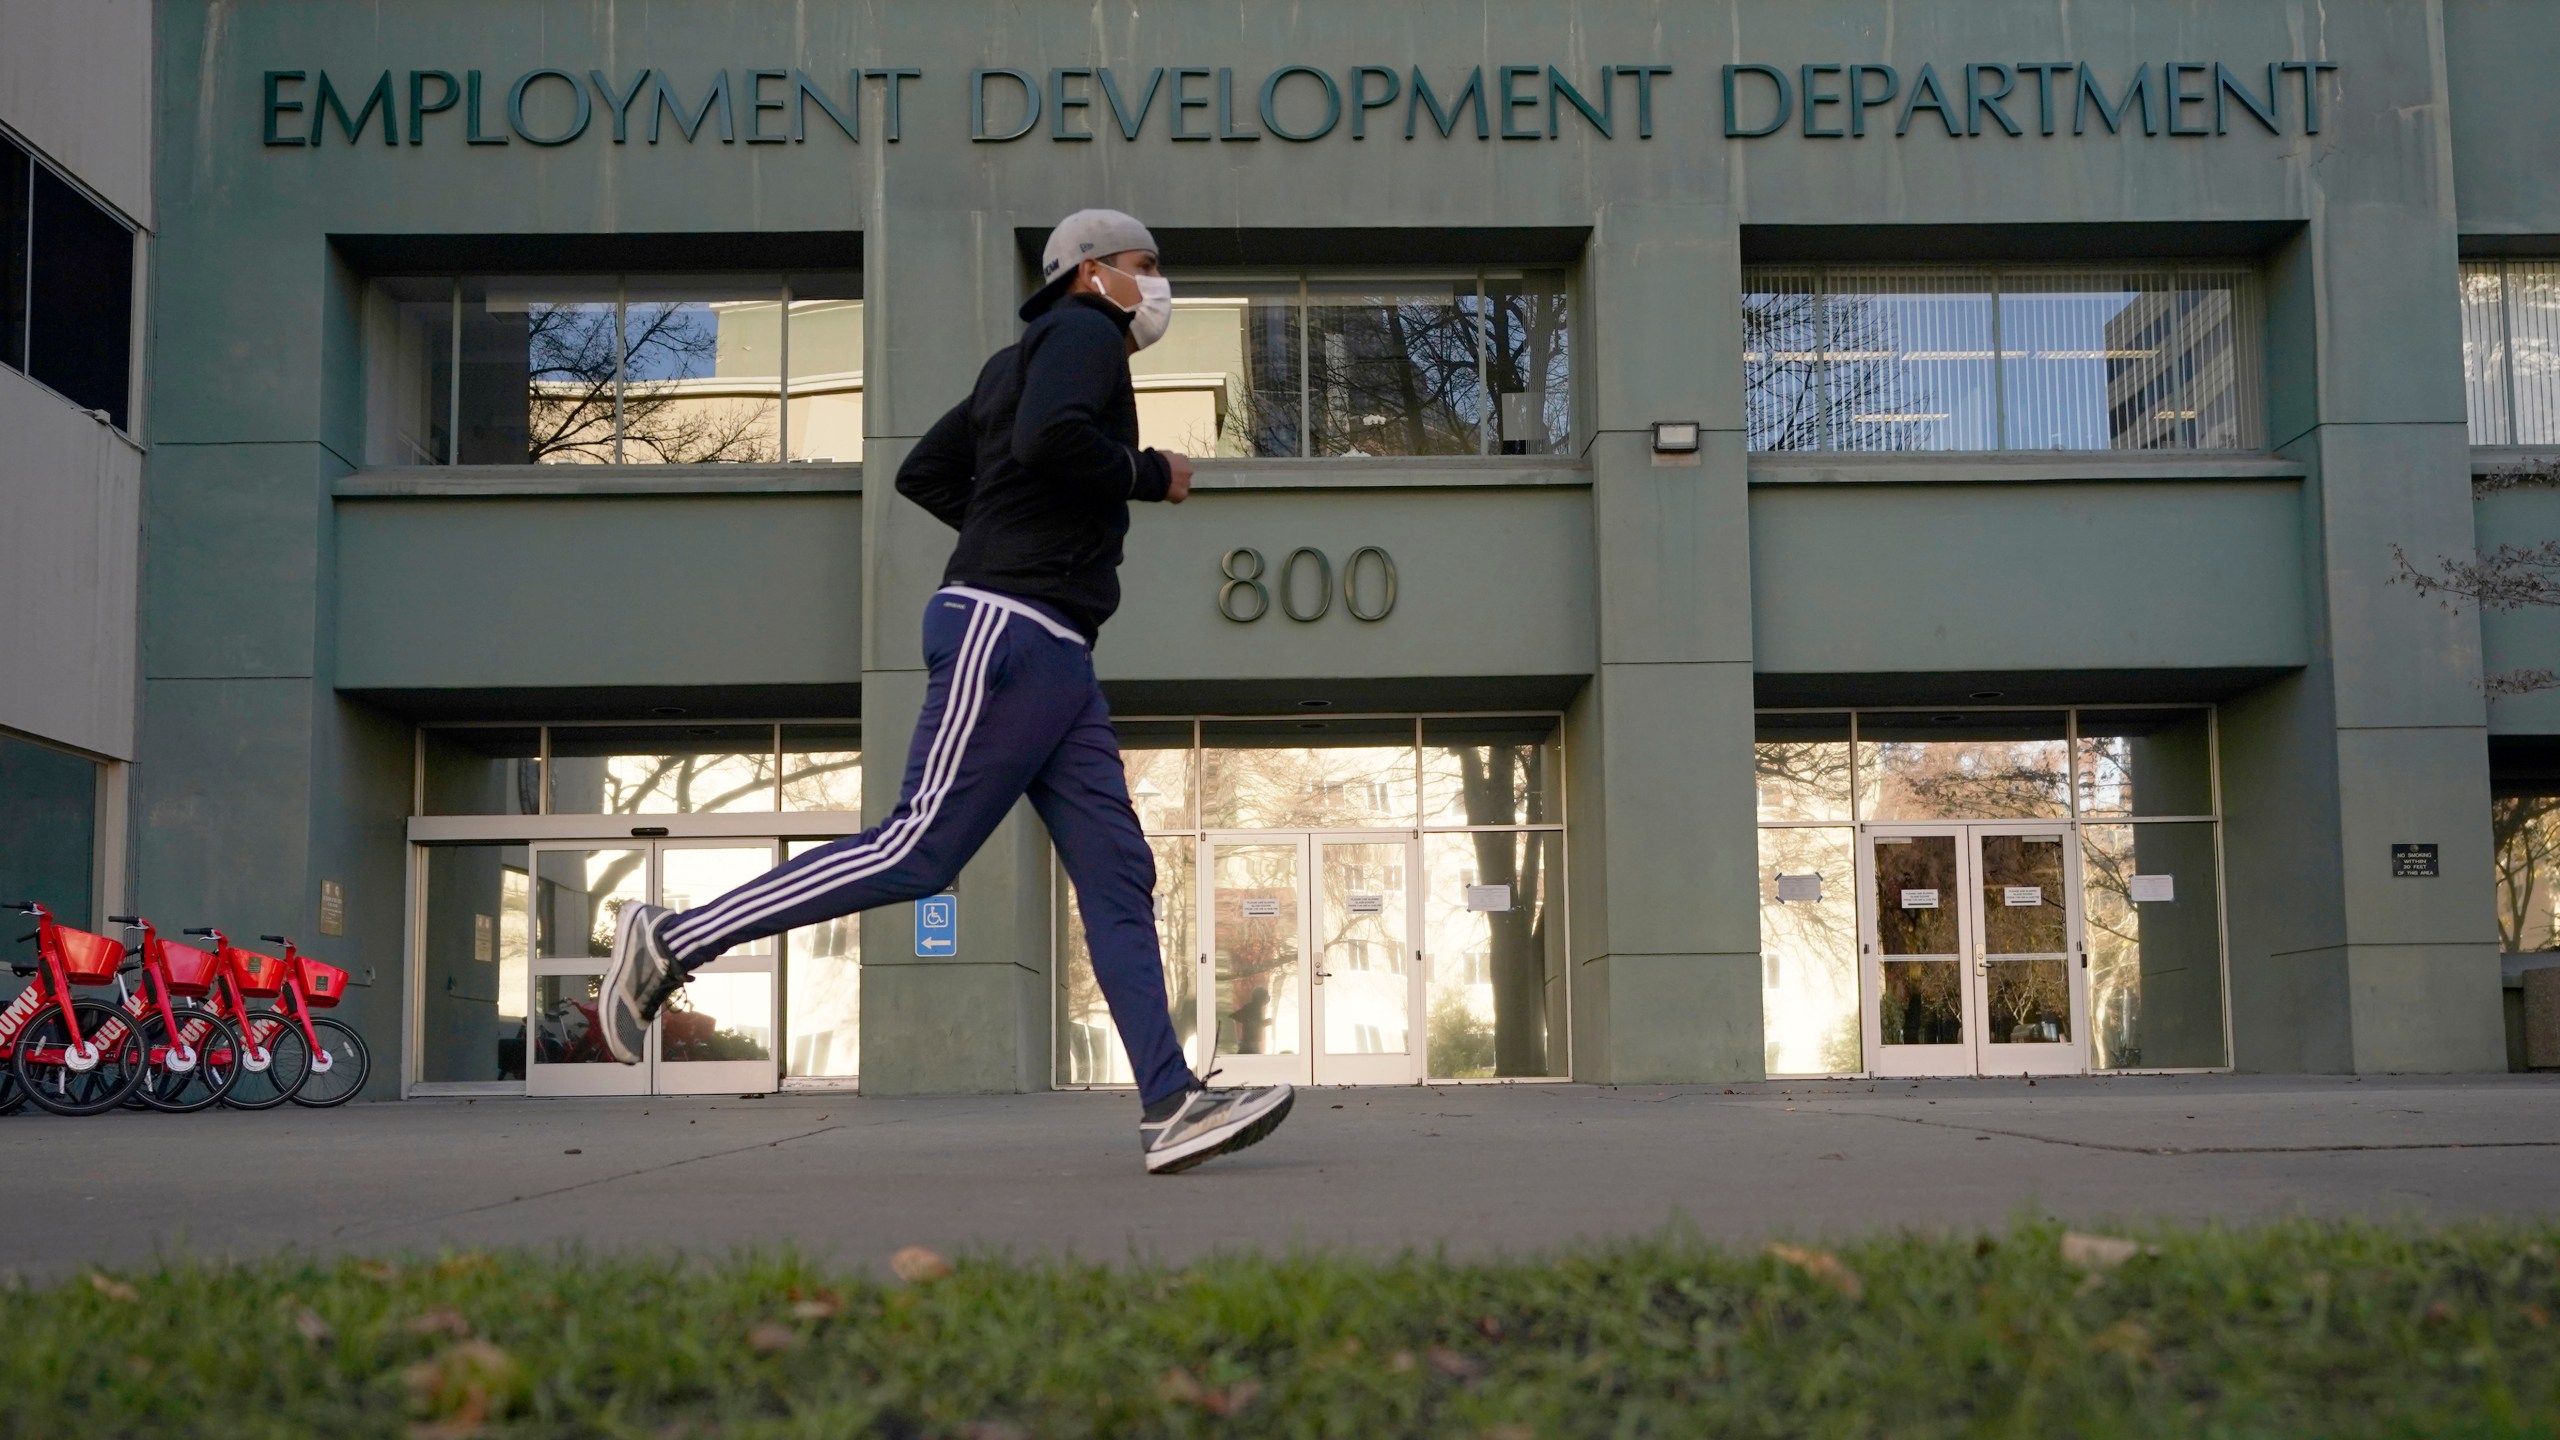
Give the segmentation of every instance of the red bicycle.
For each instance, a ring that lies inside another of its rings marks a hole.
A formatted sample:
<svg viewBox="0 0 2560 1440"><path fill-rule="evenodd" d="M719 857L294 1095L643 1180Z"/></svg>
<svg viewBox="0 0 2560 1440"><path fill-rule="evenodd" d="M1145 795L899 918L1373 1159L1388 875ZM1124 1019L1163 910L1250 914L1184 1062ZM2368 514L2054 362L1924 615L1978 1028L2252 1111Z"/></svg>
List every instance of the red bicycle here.
<svg viewBox="0 0 2560 1440"><path fill-rule="evenodd" d="M0 907L35 915L37 950L36 963L11 968L32 981L0 1014L0 1050L6 1053L10 1083L8 1093L0 1093L0 1112L14 1109L25 1099L62 1116L94 1115L116 1107L141 1083L146 1068L142 1032L110 1001L76 998L72 987L112 984L126 965L126 947L119 941L60 925L44 905L29 900Z"/></svg>
<svg viewBox="0 0 2560 1440"><path fill-rule="evenodd" d="M288 1101L311 1108L329 1108L346 1103L361 1091L370 1071L369 1050L352 1026L312 1012L333 1007L344 997L348 972L305 956L283 935L264 935L259 938L285 947L282 957L241 949L214 927L184 930L187 936L211 938L217 972L207 1000L213 1009L236 1026L245 1046L240 1078L223 1103L239 1109L271 1109ZM246 1003L253 997L270 1003L253 1011Z"/></svg>
<svg viewBox="0 0 2560 1440"><path fill-rule="evenodd" d="M210 992L220 971L217 954L163 939L149 920L136 916L110 916L112 922L142 932L142 943L127 950L142 957L141 986L125 1006L144 1030L147 1068L133 1098L147 1108L177 1113L201 1111L225 1099L243 1074L247 1048L234 1024L202 1001Z"/></svg>

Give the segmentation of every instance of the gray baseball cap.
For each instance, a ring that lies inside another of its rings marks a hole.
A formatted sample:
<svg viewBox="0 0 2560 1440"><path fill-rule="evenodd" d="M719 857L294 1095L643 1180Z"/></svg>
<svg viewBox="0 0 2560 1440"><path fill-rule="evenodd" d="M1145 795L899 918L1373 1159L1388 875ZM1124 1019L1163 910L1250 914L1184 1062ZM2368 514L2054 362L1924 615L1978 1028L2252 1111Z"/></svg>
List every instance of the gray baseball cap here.
<svg viewBox="0 0 2560 1440"><path fill-rule="evenodd" d="M1052 231L1042 252L1042 288L1023 305L1020 314L1025 321L1036 318L1063 296L1077 266L1084 260L1136 250L1159 254L1157 243L1146 227L1130 215L1116 210L1093 208L1078 211L1064 218Z"/></svg>

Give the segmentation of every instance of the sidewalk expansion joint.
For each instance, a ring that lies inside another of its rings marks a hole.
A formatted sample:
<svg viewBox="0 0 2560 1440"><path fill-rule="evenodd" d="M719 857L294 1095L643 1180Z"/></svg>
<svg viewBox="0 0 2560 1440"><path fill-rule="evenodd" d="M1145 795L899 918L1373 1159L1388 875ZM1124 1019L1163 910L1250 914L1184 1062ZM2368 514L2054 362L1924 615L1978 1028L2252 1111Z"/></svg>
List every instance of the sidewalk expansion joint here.
<svg viewBox="0 0 2560 1440"><path fill-rule="evenodd" d="M771 1149L846 1128L844 1124L831 1124L803 1132L679 1158L652 1165L489 1202L419 1216L399 1217L362 1225L342 1225L331 1230L332 1238L343 1239L410 1225L426 1225L502 1209L514 1205L556 1197L599 1186L764 1149Z"/></svg>

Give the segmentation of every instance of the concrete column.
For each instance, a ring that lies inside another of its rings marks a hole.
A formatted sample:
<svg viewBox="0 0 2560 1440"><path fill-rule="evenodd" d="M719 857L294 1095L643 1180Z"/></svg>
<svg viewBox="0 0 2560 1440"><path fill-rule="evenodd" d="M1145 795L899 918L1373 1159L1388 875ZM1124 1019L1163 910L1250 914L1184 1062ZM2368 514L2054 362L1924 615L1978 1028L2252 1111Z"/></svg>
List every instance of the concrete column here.
<svg viewBox="0 0 2560 1440"><path fill-rule="evenodd" d="M927 687L919 633L925 600L938 585L955 537L939 521L894 492L896 470L918 437L969 390L986 356L1019 333L1012 309L1020 275L1010 219L998 211L888 202L873 210L865 238L866 377L863 619L864 803L866 820L875 823L895 805L908 747ZM967 868L956 887L960 910L958 954L946 957L915 956L912 905L889 906L863 917L862 1087L873 1094L1014 1092L1047 1083L1049 846L1027 804L1021 804Z"/></svg>
<svg viewBox="0 0 2560 1440"><path fill-rule="evenodd" d="M2315 661L2306 671L2227 706L2223 728L2235 1061L2242 1069L2377 1072L2503 1069L2500 978L2493 925L2485 707L2477 616L2448 610L2392 583L2395 543L2420 563L2471 551L2474 538L2458 315L2456 236L2442 105L2341 119L2374 132L2339 139L2339 154L2383 157L2325 172L2324 204L2272 269L2270 431L2278 449L2311 465L2306 487ZM2440 846L2438 878L2394 878L2390 846L2401 841ZM2408 164L2413 148L2435 152L2436 167Z"/></svg>
<svg viewBox="0 0 2560 1440"><path fill-rule="evenodd" d="M360 280L334 261L323 286L308 279L307 260L183 239L163 242L158 274L224 274L219 301L269 316L263 329L307 337L276 372L226 363L232 328L165 323L155 356L153 446L143 473L142 698L131 804L131 906L167 929L212 923L252 945L260 932L287 933L317 957L349 968L357 984L336 1014L367 1036L376 1055L368 1094L395 1094L400 1068L406 838L413 756L408 725L335 694L332 486L361 451ZM344 935L319 933L323 881L343 887Z"/></svg>
<svg viewBox="0 0 2560 1440"><path fill-rule="evenodd" d="M1587 294L1596 433L1590 448L1601 603L1599 672L1567 720L1574 787L1573 926L1578 1079L1622 1083L1756 1078L1763 1072L1751 757L1753 704L1746 474L1741 410L1738 229L1723 206L1633 203L1604 208L1590 248ZM1702 422L1703 453L1680 461L1652 454L1649 425L1662 420Z"/></svg>

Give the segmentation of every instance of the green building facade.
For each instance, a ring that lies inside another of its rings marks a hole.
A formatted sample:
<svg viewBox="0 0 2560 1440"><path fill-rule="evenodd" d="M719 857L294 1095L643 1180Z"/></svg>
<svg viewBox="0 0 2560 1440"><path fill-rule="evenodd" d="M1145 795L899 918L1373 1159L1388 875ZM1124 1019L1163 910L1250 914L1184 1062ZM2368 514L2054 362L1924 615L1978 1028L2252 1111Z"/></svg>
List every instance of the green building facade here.
<svg viewBox="0 0 2560 1440"><path fill-rule="evenodd" d="M289 931L360 981L343 1012L375 1039L380 1093L607 1093L855 1083L873 1094L1016 1091L1126 1079L1051 853L1024 806L940 902L814 928L708 971L639 1070L595 1065L582 1006L619 904L705 898L776 857L888 813L925 680L916 632L951 535L889 484L905 451L1014 334L1046 228L1082 205L1126 208L1156 229L1179 306L1171 336L1135 359L1148 442L1203 456L1194 499L1137 515L1120 612L1096 650L1152 836L1177 1029L1235 1073L1344 1084L1488 1078L1697 1083L1789 1075L2506 1069L2505 983L2551 940L2560 690L2491 698L2486 678L2556 661L2560 619L2440 604L2401 571L2560 534L2560 490L2499 479L2560 456L2560 167L2530 141L2560 125L2550 16L2532 0L1533 4L1140 6L161 1L135 420L141 541L131 750L71 743L117 778L110 892L162 923Z"/></svg>

